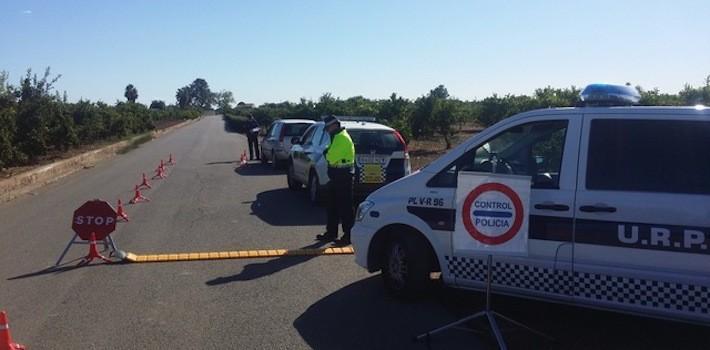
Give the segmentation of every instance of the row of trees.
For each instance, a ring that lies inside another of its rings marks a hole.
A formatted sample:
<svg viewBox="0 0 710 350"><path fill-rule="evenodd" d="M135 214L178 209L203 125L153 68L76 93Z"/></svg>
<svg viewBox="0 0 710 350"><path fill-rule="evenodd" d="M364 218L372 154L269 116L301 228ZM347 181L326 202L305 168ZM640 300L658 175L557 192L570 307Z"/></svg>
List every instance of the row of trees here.
<svg viewBox="0 0 710 350"><path fill-rule="evenodd" d="M7 72L0 72L0 169L6 167L33 164L43 157L66 151L73 147L122 138L129 135L141 133L154 129L156 124L162 121L195 118L201 113L197 109L168 106L162 101L153 101L149 107L136 102L138 95L137 89L132 85L128 85L124 91L128 102L118 102L114 105L84 100L73 103L68 102L66 92L63 96L54 90L54 85L61 76L51 76L49 68L40 77L29 70L17 86L9 84Z"/></svg>
<svg viewBox="0 0 710 350"><path fill-rule="evenodd" d="M343 99L337 98L328 93L324 94L316 101L302 99L298 102L265 103L253 109L235 108L227 108L222 110L234 120L239 120L241 116L254 115L261 124L266 125L277 118L304 118L317 119L327 114L358 116L377 116L379 121L398 129L408 138L420 138L438 135L444 138L449 149L452 145L451 137L465 124L473 123L483 127L489 126L512 115L534 109L554 107L576 106L580 104L579 89L573 86L568 88L557 88L547 87L535 90L532 95L517 95L509 94L501 96L494 94L481 100L467 101L451 97L445 86L439 85L426 94L414 100L406 99L394 93L387 99L369 99L359 96ZM661 93L658 89L648 90L636 86L642 96L640 105L668 105L672 106L701 104L710 105L710 77L708 75L705 86L696 88L688 85L677 94Z"/></svg>

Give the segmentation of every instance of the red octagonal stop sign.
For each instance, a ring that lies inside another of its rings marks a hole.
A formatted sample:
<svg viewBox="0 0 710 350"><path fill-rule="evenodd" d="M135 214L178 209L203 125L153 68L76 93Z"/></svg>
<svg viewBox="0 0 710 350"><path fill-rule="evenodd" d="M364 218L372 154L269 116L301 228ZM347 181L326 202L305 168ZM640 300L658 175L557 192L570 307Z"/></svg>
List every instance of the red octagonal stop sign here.
<svg viewBox="0 0 710 350"><path fill-rule="evenodd" d="M93 200L85 203L74 211L72 224L72 228L83 240L90 240L92 231L95 235L95 239L99 241L103 239L116 229L116 212L107 202L100 200Z"/></svg>

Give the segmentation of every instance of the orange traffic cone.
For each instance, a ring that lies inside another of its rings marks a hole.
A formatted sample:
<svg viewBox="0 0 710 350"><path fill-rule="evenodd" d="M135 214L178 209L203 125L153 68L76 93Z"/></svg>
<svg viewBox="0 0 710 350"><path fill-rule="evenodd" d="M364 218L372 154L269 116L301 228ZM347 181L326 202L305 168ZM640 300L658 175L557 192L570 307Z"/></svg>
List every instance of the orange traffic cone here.
<svg viewBox="0 0 710 350"><path fill-rule="evenodd" d="M247 165L248 162L246 152L247 151L243 151L242 155L241 156L240 162L240 166L244 166Z"/></svg>
<svg viewBox="0 0 710 350"><path fill-rule="evenodd" d="M137 186L138 188L142 188L144 187L149 189L153 187L150 185L146 176L144 172L142 175L142 183Z"/></svg>
<svg viewBox="0 0 710 350"><path fill-rule="evenodd" d="M117 215L118 219L121 219L127 222L129 221L129 218L127 214L124 210L121 199L118 199L117 206Z"/></svg>
<svg viewBox="0 0 710 350"><path fill-rule="evenodd" d="M164 165L162 159L160 165L156 168L155 173L155 174L153 177L153 179L157 179L158 178L162 179L166 178L165 169Z"/></svg>
<svg viewBox="0 0 710 350"><path fill-rule="evenodd" d="M25 346L14 342L13 344L6 313L3 310L0 314L0 350L25 350Z"/></svg>
<svg viewBox="0 0 710 350"><path fill-rule="evenodd" d="M89 245L89 251L88 255L83 258L78 264L80 266L87 265L95 259L99 259L104 261L108 263L112 263L112 261L99 253L97 247L95 233L92 232L90 236Z"/></svg>
<svg viewBox="0 0 710 350"><path fill-rule="evenodd" d="M170 153L169 158L166 164L169 165L175 165L175 161L173 157L173 155L174 154Z"/></svg>
<svg viewBox="0 0 710 350"><path fill-rule="evenodd" d="M142 195L141 191L139 186L135 186L134 194L134 198L130 200L129 204L135 204L141 202L148 202L151 200L150 199Z"/></svg>

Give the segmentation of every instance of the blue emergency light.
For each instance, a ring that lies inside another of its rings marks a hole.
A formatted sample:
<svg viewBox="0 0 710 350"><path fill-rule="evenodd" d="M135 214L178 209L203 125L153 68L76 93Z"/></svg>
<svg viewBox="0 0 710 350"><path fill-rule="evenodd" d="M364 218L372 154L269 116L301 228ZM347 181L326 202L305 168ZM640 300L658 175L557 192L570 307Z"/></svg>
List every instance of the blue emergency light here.
<svg viewBox="0 0 710 350"><path fill-rule="evenodd" d="M588 106L620 106L633 105L638 103L641 97L637 89L630 86L606 84L590 84L580 93L580 97L584 104Z"/></svg>

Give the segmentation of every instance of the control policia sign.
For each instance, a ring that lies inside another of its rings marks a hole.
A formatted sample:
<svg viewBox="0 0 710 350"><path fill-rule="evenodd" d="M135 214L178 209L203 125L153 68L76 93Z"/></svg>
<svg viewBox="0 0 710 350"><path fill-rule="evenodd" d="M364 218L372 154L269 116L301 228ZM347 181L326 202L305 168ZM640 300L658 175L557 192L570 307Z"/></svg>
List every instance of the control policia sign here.
<svg viewBox="0 0 710 350"><path fill-rule="evenodd" d="M453 239L453 246L455 251L462 251L479 252L487 254L514 255L526 255L528 242L528 217L531 177L523 176L468 172L461 171L458 175L458 183L456 195L456 223Z"/></svg>

